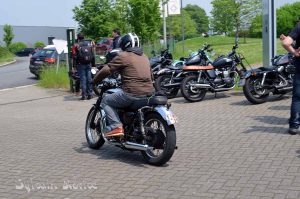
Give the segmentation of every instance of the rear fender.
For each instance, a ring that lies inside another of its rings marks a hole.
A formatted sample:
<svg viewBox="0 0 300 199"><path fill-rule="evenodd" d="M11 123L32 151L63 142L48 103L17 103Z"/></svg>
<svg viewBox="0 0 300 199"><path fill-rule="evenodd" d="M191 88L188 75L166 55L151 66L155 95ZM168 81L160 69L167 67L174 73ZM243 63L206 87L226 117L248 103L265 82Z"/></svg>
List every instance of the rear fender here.
<svg viewBox="0 0 300 199"><path fill-rule="evenodd" d="M177 119L174 113L169 109L168 110L166 106L158 106L154 108L154 111L161 115L163 119L167 122L168 125L172 125L176 123L177 121Z"/></svg>
<svg viewBox="0 0 300 199"><path fill-rule="evenodd" d="M263 73L268 73L262 69L264 68L262 67L258 68L257 68L250 70L246 71L244 76L242 77L245 79L249 78L251 76L259 76L265 74Z"/></svg>

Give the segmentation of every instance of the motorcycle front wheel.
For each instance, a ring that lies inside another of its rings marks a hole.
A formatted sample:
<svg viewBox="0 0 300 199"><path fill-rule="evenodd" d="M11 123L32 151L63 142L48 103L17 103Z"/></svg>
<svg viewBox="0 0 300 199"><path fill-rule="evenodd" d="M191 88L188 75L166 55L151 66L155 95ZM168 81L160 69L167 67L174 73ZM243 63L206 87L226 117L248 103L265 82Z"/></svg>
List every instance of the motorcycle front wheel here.
<svg viewBox="0 0 300 199"><path fill-rule="evenodd" d="M145 116L144 124L146 129L147 140L144 143L154 148L152 149L148 149L147 151L143 151L141 152L143 156L146 161L147 162L152 165L160 166L164 164L170 160L175 150L176 146L176 133L174 125L168 125L166 121L157 113L151 113Z"/></svg>
<svg viewBox="0 0 300 199"><path fill-rule="evenodd" d="M180 86L181 92L183 96L187 101L192 102L198 102L202 100L205 96L207 91L204 89L200 88L196 88L192 85L194 84L198 83L197 82L198 77L196 76L188 76L184 78Z"/></svg>
<svg viewBox="0 0 300 199"><path fill-rule="evenodd" d="M246 79L245 84L243 87L243 92L245 96L248 101L254 104L258 104L265 103L267 100L269 96L269 94L268 90L264 89L261 84L262 81L262 77L260 76L256 77L252 76L251 77Z"/></svg>
<svg viewBox="0 0 300 199"><path fill-rule="evenodd" d="M94 107L92 107L89 112L87 116L85 128L85 132L87 141L89 147L93 149L99 149L105 142L105 141L102 136L100 131L101 131L100 123L101 115L99 111Z"/></svg>
<svg viewBox="0 0 300 199"><path fill-rule="evenodd" d="M162 75L164 76L159 76L155 81L154 85L156 90L159 91L164 91L167 96L169 99L172 98L176 97L179 90L179 87L173 87L175 86L169 87L164 86L168 84L169 84L171 76L170 78L170 76Z"/></svg>

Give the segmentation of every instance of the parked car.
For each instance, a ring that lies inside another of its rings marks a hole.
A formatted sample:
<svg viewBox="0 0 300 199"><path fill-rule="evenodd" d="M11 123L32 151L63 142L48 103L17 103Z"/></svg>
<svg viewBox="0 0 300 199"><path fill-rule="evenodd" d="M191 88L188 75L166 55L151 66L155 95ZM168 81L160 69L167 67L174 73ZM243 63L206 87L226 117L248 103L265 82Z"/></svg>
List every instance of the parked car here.
<svg viewBox="0 0 300 199"><path fill-rule="evenodd" d="M112 49L112 45L113 41L111 38L105 38L101 40L96 43L96 54L99 55L104 55L106 52L111 50Z"/></svg>
<svg viewBox="0 0 300 199"><path fill-rule="evenodd" d="M23 48L23 49L15 53L17 56L27 56L32 55L37 51L33 48Z"/></svg>
<svg viewBox="0 0 300 199"><path fill-rule="evenodd" d="M49 67L55 66L56 61L57 63L58 57L59 57L61 61L65 61L65 57L64 54L61 54L60 57L55 48L44 48L36 53L31 57L30 62L29 68L31 73L34 74L38 79L39 77L41 72L44 68Z"/></svg>

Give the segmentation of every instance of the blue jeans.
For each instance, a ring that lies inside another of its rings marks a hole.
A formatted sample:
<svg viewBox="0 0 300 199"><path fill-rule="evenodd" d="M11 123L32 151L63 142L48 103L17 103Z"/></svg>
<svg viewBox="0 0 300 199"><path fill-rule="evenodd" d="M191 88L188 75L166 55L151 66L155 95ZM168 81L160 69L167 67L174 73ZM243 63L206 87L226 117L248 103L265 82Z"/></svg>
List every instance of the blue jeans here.
<svg viewBox="0 0 300 199"><path fill-rule="evenodd" d="M91 96L92 96L92 85L91 70L91 66L90 64L82 65L84 64L79 64L78 67L78 71L80 78L81 87L82 91L82 96L85 97L86 95Z"/></svg>
<svg viewBox="0 0 300 199"><path fill-rule="evenodd" d="M289 121L289 124L290 128L296 128L298 129L300 125L300 60L298 57L295 62L295 74L293 82L293 91L291 107L291 113Z"/></svg>
<svg viewBox="0 0 300 199"><path fill-rule="evenodd" d="M106 128L106 132L108 132L118 127L122 126L122 124L119 117L117 112L116 109L123 109L130 106L134 101L138 100L138 98L132 96L126 93L121 90L121 91L111 94L106 95L102 100L101 102L101 106L105 112L106 114L106 121L107 125Z"/></svg>

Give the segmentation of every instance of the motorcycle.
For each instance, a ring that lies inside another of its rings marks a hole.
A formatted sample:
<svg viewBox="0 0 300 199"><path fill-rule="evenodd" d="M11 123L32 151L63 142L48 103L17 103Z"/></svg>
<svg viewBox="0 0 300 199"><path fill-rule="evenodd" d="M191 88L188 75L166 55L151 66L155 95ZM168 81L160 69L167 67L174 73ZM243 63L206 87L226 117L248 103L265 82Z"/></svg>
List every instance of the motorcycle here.
<svg viewBox="0 0 300 199"><path fill-rule="evenodd" d="M140 151L146 161L150 164L159 166L164 164L170 160L176 148L176 132L175 127L176 117L170 109L170 105L167 101L167 96L155 95L141 98L137 101L132 102L131 106L130 106L125 109L119 109L118 114L124 127L124 137L114 137L108 138L105 136L106 126L106 115L100 104L104 96L117 92L121 89L119 80L114 78L107 78L100 84L101 88L101 92L96 102L92 107L89 112L86 120L85 131L87 142L90 148L95 149L99 149L106 142L126 150L133 151Z"/></svg>
<svg viewBox="0 0 300 199"><path fill-rule="evenodd" d="M236 79L238 76L243 80L243 75L246 70L246 68L242 61L245 58L235 52L238 47L238 44L235 44L232 49L232 50L228 55L224 55L220 56L209 65L201 65L185 66L183 69L184 72L190 72L190 75L185 77L182 81L180 86L181 92L183 96L187 101L192 102L197 102L202 100L205 96L207 91L215 93L217 92L228 91L234 88ZM237 65L241 66L241 69L238 69Z"/></svg>
<svg viewBox="0 0 300 199"><path fill-rule="evenodd" d="M272 60L272 67L262 67L250 70L246 72L244 85L243 86L243 90L244 94L248 101L254 104L260 104L266 102L268 98L270 93L272 93L275 95L282 95L292 91L293 85L293 79L295 68L293 62L293 56L289 53L281 55L275 56Z"/></svg>
<svg viewBox="0 0 300 199"><path fill-rule="evenodd" d="M207 65L212 62L207 54L207 52L211 52L210 45L204 45L202 49L195 53L189 54L191 55L187 58L181 58L181 62L174 62L174 64L168 67L162 69L157 73L157 77L154 84L156 89L156 90L161 91L160 90L164 91L168 98L172 98L176 97L178 92L180 88L180 85L183 79L187 76L189 72L185 71L183 71L183 67L186 66L198 64L196 65Z"/></svg>
<svg viewBox="0 0 300 199"><path fill-rule="evenodd" d="M172 64L173 57L171 53L168 52L168 49L166 49L161 51L160 56L155 56L149 59L150 63L150 65L154 79L156 79L157 75L157 72L161 69L167 66Z"/></svg>

